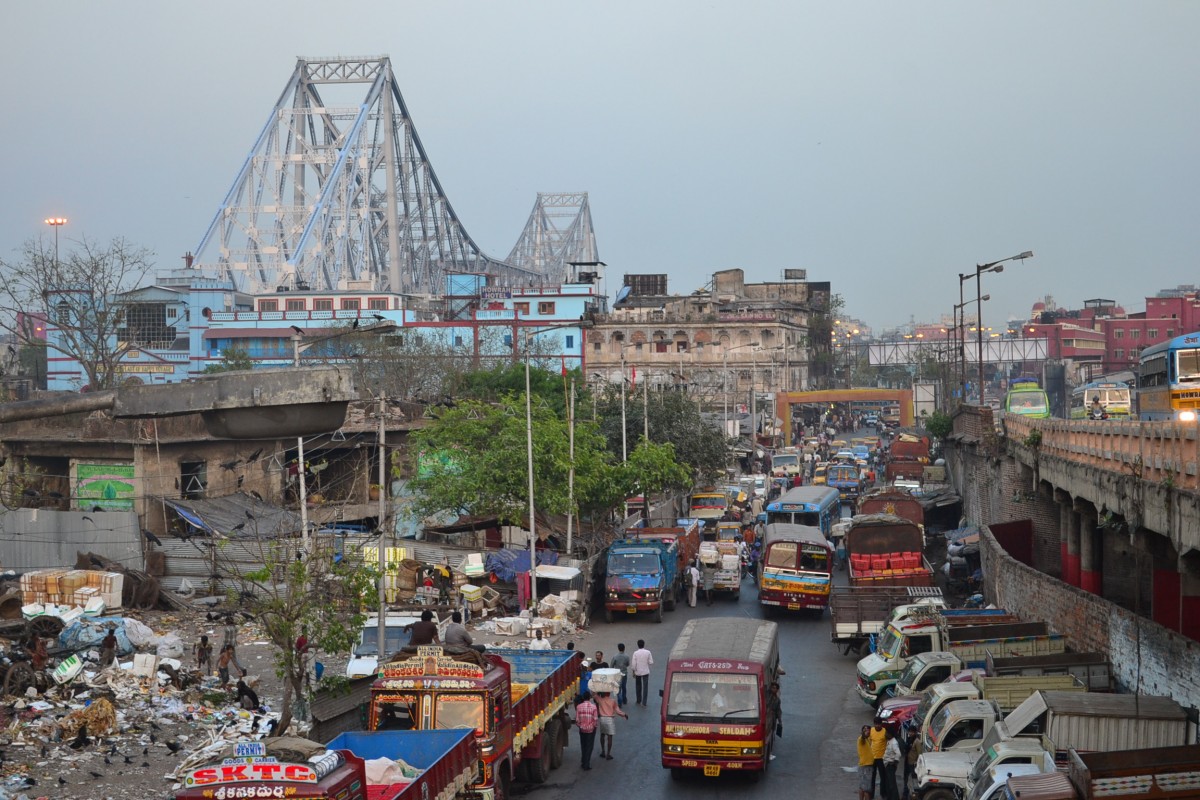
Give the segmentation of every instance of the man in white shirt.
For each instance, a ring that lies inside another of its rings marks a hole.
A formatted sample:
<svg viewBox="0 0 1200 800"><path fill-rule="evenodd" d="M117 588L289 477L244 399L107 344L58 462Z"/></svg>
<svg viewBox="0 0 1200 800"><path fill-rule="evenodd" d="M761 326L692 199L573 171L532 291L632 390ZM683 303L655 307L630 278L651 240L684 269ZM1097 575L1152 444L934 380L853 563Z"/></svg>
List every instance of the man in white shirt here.
<svg viewBox="0 0 1200 800"><path fill-rule="evenodd" d="M638 648L631 657L631 664L636 684L636 703L646 707L649 691L649 679L650 669L654 662L651 652L646 648L644 640L638 640Z"/></svg>
<svg viewBox="0 0 1200 800"><path fill-rule="evenodd" d="M551 649L551 643L547 640L543 638L543 632L540 628L535 630L535 639L529 643L528 649L532 651L542 651Z"/></svg>
<svg viewBox="0 0 1200 800"><path fill-rule="evenodd" d="M696 608L698 588L701 580L701 574L694 562L687 567L689 579L688 584L688 599L689 607Z"/></svg>

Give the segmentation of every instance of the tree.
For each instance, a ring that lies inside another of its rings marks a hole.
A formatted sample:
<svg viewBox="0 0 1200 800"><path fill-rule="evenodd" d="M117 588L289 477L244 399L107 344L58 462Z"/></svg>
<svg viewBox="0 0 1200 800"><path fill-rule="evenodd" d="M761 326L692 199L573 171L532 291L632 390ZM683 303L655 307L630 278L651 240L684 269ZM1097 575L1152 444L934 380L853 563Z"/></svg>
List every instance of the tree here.
<svg viewBox="0 0 1200 800"><path fill-rule="evenodd" d="M231 348L222 352L221 362L217 364L208 364L202 373L210 374L233 371L251 370L254 366L254 361L246 350L237 348Z"/></svg>
<svg viewBox="0 0 1200 800"><path fill-rule="evenodd" d="M317 538L313 552L303 556L296 537L280 538L257 537L238 541L238 545L254 552L261 564L257 570L239 573L231 559L221 557L230 540L223 539L216 543L215 560L222 572L233 576L239 588L232 600L256 620L275 649L275 667L284 689L280 724L275 735L284 735L292 720L294 699L306 697L306 658L295 647L299 635L307 634L310 648L331 655L348 653L356 641L366 619L364 611L377 597L377 572L353 558L335 558L333 551Z"/></svg>
<svg viewBox="0 0 1200 800"><path fill-rule="evenodd" d="M727 441L721 431L703 418L698 405L688 394L677 391L655 391L645 399L639 390L625 396L626 444L627 449L643 435L648 405L650 441L671 444L675 460L687 466L691 473L691 480L697 483L707 483L717 479L723 473L730 455ZM595 401L600 428L608 442L608 449L619 459L622 448L621 419L621 400L619 387L607 386Z"/></svg>
<svg viewBox="0 0 1200 800"><path fill-rule="evenodd" d="M49 327L48 348L79 362L92 390L114 388L119 382L118 365L126 352L137 347L136 332L127 327L121 293L138 285L152 267L150 251L118 237L103 245L85 238L73 243L69 250L60 256L42 239L26 240L18 261L0 261L0 272L4 277L0 290L0 325L23 342L29 341L31 320L44 320Z"/></svg>
<svg viewBox="0 0 1200 800"><path fill-rule="evenodd" d="M411 435L412 447L419 461L413 483L419 513L426 515L450 509L469 515L494 515L505 525L523 525L528 511L527 433L524 396L506 395L494 404L470 399L435 411L432 425ZM543 514L564 514L568 511L569 433L566 422L536 398L532 408L535 509ZM612 508L622 499L622 474L613 467L601 436L592 423L576 422L574 498L578 509Z"/></svg>
<svg viewBox="0 0 1200 800"><path fill-rule="evenodd" d="M934 411L926 417L924 425L926 431L936 440L943 440L952 432L953 426L953 421L951 416L945 412L939 409Z"/></svg>

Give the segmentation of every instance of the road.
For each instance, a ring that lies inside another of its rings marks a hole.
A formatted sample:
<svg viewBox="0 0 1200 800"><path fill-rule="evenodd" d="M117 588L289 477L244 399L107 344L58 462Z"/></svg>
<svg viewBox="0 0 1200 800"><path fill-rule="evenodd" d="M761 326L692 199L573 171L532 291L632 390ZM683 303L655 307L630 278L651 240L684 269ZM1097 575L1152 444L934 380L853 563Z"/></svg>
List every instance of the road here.
<svg viewBox="0 0 1200 800"><path fill-rule="evenodd" d="M796 616L773 616L780 625L781 662L787 672L782 681L784 737L776 740L776 756L764 781L753 785L737 774L705 779L701 775L681 783L673 782L660 761L660 724L658 691L662 688L663 672L671 646L685 623L692 618L742 616L756 620L762 616L751 581L746 580L738 602L719 597L710 608L701 601L695 610L683 605L665 615L663 623L657 625L648 615L593 624L590 635L578 639L577 646L589 654L601 649L608 660L622 641L630 653L643 638L657 661L651 676L651 703L644 709L633 704L633 686L630 682L629 722L618 719L613 761L598 760L596 748L590 773L580 769L577 731L573 729L564 764L544 785L517 785L514 794L575 800L613 800L623 793L640 798L679 796L684 792L694 799L774 796L853 797L856 791L854 739L861 724L870 721L870 711L853 692L855 659L841 654L830 642L828 613L821 619ZM838 573L838 582L845 582L845 573Z"/></svg>

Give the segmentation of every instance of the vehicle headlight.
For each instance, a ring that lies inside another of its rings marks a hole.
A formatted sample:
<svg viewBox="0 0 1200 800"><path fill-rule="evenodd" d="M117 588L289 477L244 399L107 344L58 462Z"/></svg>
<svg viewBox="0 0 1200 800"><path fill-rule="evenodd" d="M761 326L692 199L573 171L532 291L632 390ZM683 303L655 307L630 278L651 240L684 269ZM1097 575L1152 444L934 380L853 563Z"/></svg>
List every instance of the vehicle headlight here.
<svg viewBox="0 0 1200 800"><path fill-rule="evenodd" d="M674 744L665 746L668 753L680 754L684 751L682 745Z"/></svg>
<svg viewBox="0 0 1200 800"><path fill-rule="evenodd" d="M741 750L742 755L762 755L762 747L758 746L753 747L743 747Z"/></svg>
<svg viewBox="0 0 1200 800"><path fill-rule="evenodd" d="M1179 420L1185 422L1193 422L1197 420L1197 415L1195 411L1185 410L1179 413Z"/></svg>

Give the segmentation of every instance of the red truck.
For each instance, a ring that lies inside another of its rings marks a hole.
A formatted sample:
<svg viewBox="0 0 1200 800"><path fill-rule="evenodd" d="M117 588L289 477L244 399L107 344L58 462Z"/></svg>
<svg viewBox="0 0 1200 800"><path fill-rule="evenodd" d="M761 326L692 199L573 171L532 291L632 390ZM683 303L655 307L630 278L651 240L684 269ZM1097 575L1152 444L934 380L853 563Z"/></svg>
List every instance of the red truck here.
<svg viewBox="0 0 1200 800"><path fill-rule="evenodd" d="M857 512L863 515L880 514L891 514L908 520L920 526L924 526L924 510L920 503L910 492L892 487L884 487L865 494L860 498L857 508Z"/></svg>
<svg viewBox="0 0 1200 800"><path fill-rule="evenodd" d="M393 728L442 729L471 728L480 747L480 774L473 790L484 798L507 798L521 767L520 778L542 784L562 762L569 731L568 705L579 691L583 662L576 651L488 650L484 655L472 650L446 650L437 646L422 646L401 652L395 660L383 665L372 688L368 722L371 731Z"/></svg>
<svg viewBox="0 0 1200 800"><path fill-rule="evenodd" d="M445 730L404 730L342 734L324 746L326 751L300 763L294 756L282 760L271 752L271 742L244 741L236 743L230 756L216 763L193 768L181 778L182 789L174 794L175 800L228 800L253 797L318 799L323 800L446 800L466 795L475 784L479 761L479 746L473 731L466 729ZM419 772L387 784L370 784L364 761L383 757L402 761Z"/></svg>
<svg viewBox="0 0 1200 800"><path fill-rule="evenodd" d="M922 529L915 522L890 514L873 514L853 516L845 537L851 586L933 586L933 569L923 554L924 536Z"/></svg>
<svg viewBox="0 0 1200 800"><path fill-rule="evenodd" d="M930 463L930 441L928 437L905 433L901 433L893 439L889 449L888 462L885 468L885 478L889 482L899 479L921 481L925 466Z"/></svg>

